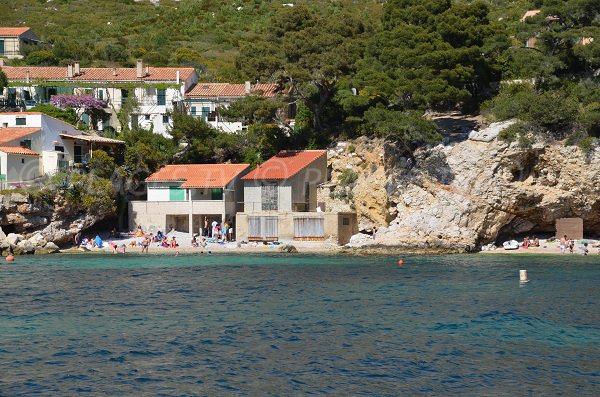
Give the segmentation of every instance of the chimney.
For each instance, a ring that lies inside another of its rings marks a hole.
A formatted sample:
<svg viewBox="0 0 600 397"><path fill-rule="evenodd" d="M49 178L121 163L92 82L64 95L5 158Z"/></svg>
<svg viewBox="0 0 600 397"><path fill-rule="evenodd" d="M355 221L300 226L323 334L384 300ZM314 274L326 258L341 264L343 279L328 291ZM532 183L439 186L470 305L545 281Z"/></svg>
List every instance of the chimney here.
<svg viewBox="0 0 600 397"><path fill-rule="evenodd" d="M179 84L180 82L180 72L178 69L176 72L176 83Z"/></svg>
<svg viewBox="0 0 600 397"><path fill-rule="evenodd" d="M248 95L251 93L251 83L250 81L246 81L245 84L245 94Z"/></svg>
<svg viewBox="0 0 600 397"><path fill-rule="evenodd" d="M70 63L67 67L67 78L73 78L73 65L71 64Z"/></svg>
<svg viewBox="0 0 600 397"><path fill-rule="evenodd" d="M75 61L74 66L74 72L73 70L74 76L79 76L81 74L80 71L80 63L79 61Z"/></svg>
<svg viewBox="0 0 600 397"><path fill-rule="evenodd" d="M149 66L145 66L145 75L148 76L150 75L150 68Z"/></svg>
<svg viewBox="0 0 600 397"><path fill-rule="evenodd" d="M5 66L4 63L4 59L2 58L0 58L0 67L4 67Z"/></svg>
<svg viewBox="0 0 600 397"><path fill-rule="evenodd" d="M136 77L139 78L143 78L144 76L143 60L141 59L137 59L136 68Z"/></svg>
<svg viewBox="0 0 600 397"><path fill-rule="evenodd" d="M31 77L30 70L27 70L26 73L26 82L29 83L30 83L31 79Z"/></svg>
<svg viewBox="0 0 600 397"><path fill-rule="evenodd" d="M112 74L113 76L117 76L117 68L114 68L113 66L112 70Z"/></svg>

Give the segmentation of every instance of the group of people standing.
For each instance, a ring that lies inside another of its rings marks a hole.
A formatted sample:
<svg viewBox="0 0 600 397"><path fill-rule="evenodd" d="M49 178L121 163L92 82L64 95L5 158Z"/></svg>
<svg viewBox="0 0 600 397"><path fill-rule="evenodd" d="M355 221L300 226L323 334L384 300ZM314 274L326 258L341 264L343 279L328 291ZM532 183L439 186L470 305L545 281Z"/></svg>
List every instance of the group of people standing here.
<svg viewBox="0 0 600 397"><path fill-rule="evenodd" d="M207 238L209 237L217 241L234 241L234 237L233 224L230 219L220 223L214 220L209 224L208 217L204 216L204 226L202 229L202 236Z"/></svg>

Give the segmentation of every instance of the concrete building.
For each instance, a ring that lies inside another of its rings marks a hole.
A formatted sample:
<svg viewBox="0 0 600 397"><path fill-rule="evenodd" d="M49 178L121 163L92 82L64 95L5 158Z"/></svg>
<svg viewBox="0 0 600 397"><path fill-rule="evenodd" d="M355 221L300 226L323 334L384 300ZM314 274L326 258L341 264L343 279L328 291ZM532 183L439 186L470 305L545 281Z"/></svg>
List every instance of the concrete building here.
<svg viewBox="0 0 600 397"><path fill-rule="evenodd" d="M0 58L15 59L22 59L24 55L23 50L25 45L33 45L37 44L41 41L29 27L0 27Z"/></svg>
<svg viewBox="0 0 600 397"><path fill-rule="evenodd" d="M244 84L220 83L199 83L185 94L185 103L188 114L203 119L212 126L226 132L237 132L243 130L245 127L242 122L232 122L224 120L219 113L219 107L228 108L234 102L246 96L261 96L269 98L273 98L277 95L278 85L269 83L257 84L253 84L247 82Z"/></svg>
<svg viewBox="0 0 600 397"><path fill-rule="evenodd" d="M43 175L51 175L60 170L70 170L87 162L91 156L93 150L102 149L113 153L125 142L118 140L106 138L80 131L70 124L38 112L9 112L0 114L0 174L5 176L0 178L11 184L28 183Z"/></svg>
<svg viewBox="0 0 600 397"><path fill-rule="evenodd" d="M159 230L168 232L172 229L183 232L194 233L199 233L204 226L205 216L209 225L214 221L221 222L230 221L235 223L238 207L243 201L243 184L240 179L249 171L249 164L191 164L189 165L167 165L146 179L147 191L147 200L141 201L130 201L129 206L129 216L130 230L134 230L140 224L144 230L155 232Z"/></svg>
<svg viewBox="0 0 600 397"><path fill-rule="evenodd" d="M322 207L317 205L317 186L327 181L327 152L323 150L307 150L305 151L283 151L270 159L242 178L244 185L244 213L237 213L236 232L239 240L258 241L291 240L331 240L339 244L346 244L352 235L357 232L357 219L355 213L325 212Z"/></svg>
<svg viewBox="0 0 600 397"><path fill-rule="evenodd" d="M132 116L129 121L129 127L152 128L154 132L167 136L172 124L170 113L181 107L186 92L192 88L199 78L193 68L146 67L139 59L135 68L81 68L79 62L63 67L0 66L1 70L5 73L11 86L5 89L4 96L6 102L18 107L25 101L35 101L35 103L48 103L53 95L62 94L72 95L89 94L108 102L107 114L99 128L111 127L117 130L121 127L116 116L124 104L129 102L133 105Z"/></svg>

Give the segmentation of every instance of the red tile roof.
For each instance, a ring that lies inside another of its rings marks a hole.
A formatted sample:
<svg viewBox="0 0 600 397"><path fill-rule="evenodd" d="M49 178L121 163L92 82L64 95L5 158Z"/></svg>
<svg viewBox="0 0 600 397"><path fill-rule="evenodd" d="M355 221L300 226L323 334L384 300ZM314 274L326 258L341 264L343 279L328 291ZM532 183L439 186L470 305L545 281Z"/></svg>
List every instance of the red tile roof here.
<svg viewBox="0 0 600 397"><path fill-rule="evenodd" d="M219 83L198 83L186 95L187 98L223 97L244 97L246 94L245 84ZM278 84L268 83L259 83L251 86L250 93L252 95L258 95L268 97L272 97L276 95L278 88Z"/></svg>
<svg viewBox="0 0 600 397"><path fill-rule="evenodd" d="M0 128L0 144L5 144L15 140L32 134L41 131L41 128L29 127L9 127L7 128Z"/></svg>
<svg viewBox="0 0 600 397"><path fill-rule="evenodd" d="M28 27L0 27L0 36L11 37L16 37L20 36L26 32L31 29Z"/></svg>
<svg viewBox="0 0 600 397"><path fill-rule="evenodd" d="M29 149L22 147L18 147L0 146L0 152L3 152L8 154L27 155L32 155L39 156L39 154Z"/></svg>
<svg viewBox="0 0 600 397"><path fill-rule="evenodd" d="M326 156L327 150L306 150L304 151L282 151L262 164L241 179L246 180L278 180L290 178L302 170L322 156Z"/></svg>
<svg viewBox="0 0 600 397"><path fill-rule="evenodd" d="M211 188L224 187L236 177L250 167L249 164L190 164L186 165L167 165L148 177L145 181L185 181L180 187L195 188Z"/></svg>
<svg viewBox="0 0 600 397"><path fill-rule="evenodd" d="M27 74L29 71L29 79L33 80L86 81L94 82L101 81L163 81L176 82L178 70L180 81L188 79L194 72L194 68L178 68L150 67L148 75L141 78L136 78L137 72L136 68L80 68L80 74L71 78L67 78L67 67L46 67L24 66L17 67L5 66L0 68L6 75L9 81L22 81L27 79Z"/></svg>

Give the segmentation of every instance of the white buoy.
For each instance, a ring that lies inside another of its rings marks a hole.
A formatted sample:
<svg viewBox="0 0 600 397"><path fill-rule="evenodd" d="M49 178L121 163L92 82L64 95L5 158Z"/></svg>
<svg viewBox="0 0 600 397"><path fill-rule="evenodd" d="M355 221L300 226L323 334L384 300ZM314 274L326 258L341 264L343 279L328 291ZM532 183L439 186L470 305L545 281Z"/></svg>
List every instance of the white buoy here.
<svg viewBox="0 0 600 397"><path fill-rule="evenodd" d="M528 283L529 281L527 273L527 270L520 270L520 283Z"/></svg>

